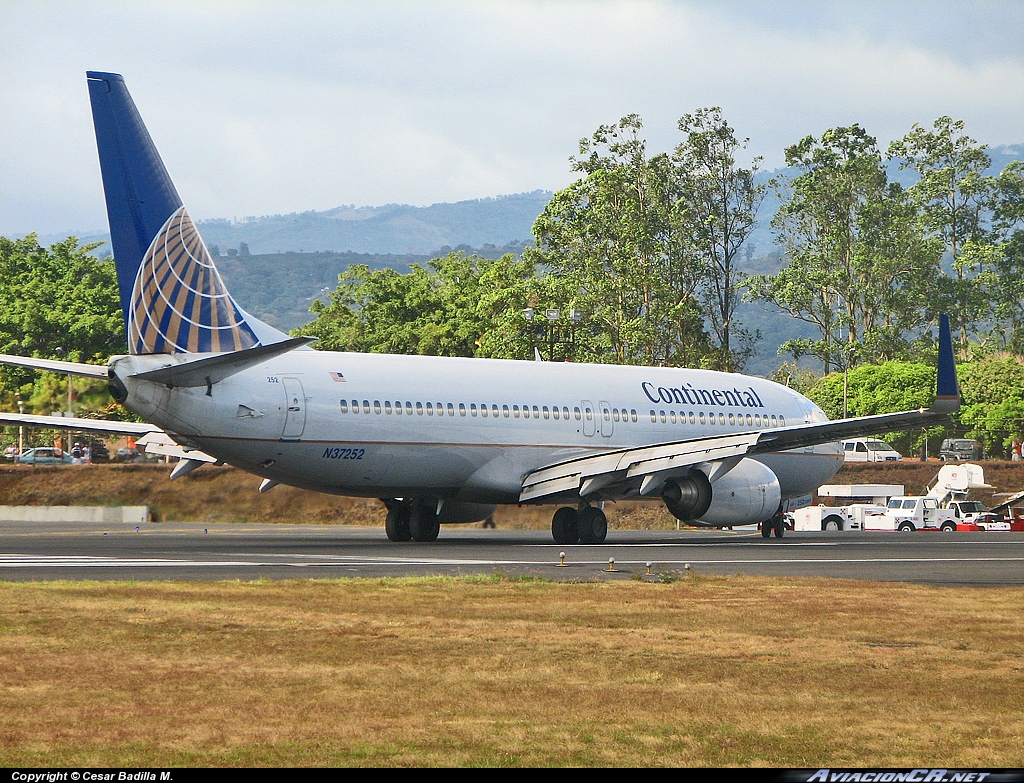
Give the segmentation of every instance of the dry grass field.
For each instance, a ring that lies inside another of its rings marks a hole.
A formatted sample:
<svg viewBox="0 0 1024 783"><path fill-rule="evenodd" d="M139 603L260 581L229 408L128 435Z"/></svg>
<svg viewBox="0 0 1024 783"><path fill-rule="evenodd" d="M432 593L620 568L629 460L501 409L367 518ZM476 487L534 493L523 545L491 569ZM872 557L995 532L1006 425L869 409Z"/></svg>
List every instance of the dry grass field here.
<svg viewBox="0 0 1024 783"><path fill-rule="evenodd" d="M658 766L1024 766L1024 589L962 589L830 580L693 576L670 583L554 583L499 578L192 583L0 583L0 766L48 765L213 766Z"/></svg>

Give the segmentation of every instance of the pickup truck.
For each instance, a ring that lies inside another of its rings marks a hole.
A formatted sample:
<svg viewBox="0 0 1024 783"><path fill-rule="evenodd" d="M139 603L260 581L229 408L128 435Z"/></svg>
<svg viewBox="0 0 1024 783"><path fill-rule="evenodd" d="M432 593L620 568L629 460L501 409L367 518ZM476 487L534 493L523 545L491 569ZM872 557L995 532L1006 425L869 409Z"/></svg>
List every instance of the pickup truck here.
<svg viewBox="0 0 1024 783"><path fill-rule="evenodd" d="M940 508L937 498L925 496L902 496L889 499L885 512L865 517L863 530L893 530L901 532L911 532L924 529L940 530L944 532L954 532L957 528L957 521L954 511Z"/></svg>

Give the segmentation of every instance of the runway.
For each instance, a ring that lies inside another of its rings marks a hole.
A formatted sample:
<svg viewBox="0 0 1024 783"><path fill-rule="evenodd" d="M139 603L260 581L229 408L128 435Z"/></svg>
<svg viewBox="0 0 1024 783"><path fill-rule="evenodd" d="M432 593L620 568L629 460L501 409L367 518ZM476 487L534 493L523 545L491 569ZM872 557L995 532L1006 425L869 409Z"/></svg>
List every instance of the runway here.
<svg viewBox="0 0 1024 783"><path fill-rule="evenodd" d="M1024 533L788 533L785 538L764 540L757 531L610 531L606 544L561 546L551 542L547 532L444 527L436 543L392 543L377 527L152 523L138 527L97 523L0 523L0 580L153 580L288 579L488 574L529 575L560 581L593 581L652 577L671 578L689 574L749 574L783 576L816 576L953 585L1024 585Z"/></svg>

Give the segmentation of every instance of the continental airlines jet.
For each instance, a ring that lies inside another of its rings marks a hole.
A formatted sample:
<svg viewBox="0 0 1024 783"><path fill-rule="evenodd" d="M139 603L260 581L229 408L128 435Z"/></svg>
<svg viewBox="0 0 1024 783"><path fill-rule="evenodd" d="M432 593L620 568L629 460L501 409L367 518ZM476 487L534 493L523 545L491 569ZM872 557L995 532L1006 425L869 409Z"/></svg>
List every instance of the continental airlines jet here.
<svg viewBox="0 0 1024 783"><path fill-rule="evenodd" d="M498 504L555 504L551 532L557 543L597 543L606 539L605 501L660 497L674 516L688 524L720 527L762 523L763 536L783 536L782 510L830 479L843 463L840 439L941 423L960 405L948 321L941 318L937 399L929 409L831 422L808 398L766 379L704 370L328 352L310 350L308 338L289 338L245 312L231 297L164 166L120 75L90 71L87 75L129 353L111 358L106 367L13 356L0 357L4 363L107 379L111 394L148 425L0 413L0 422L167 437L183 450L173 478L209 461L231 464L263 478L262 491L279 483L329 493L380 498L387 507L386 532L391 541L432 541L444 523L467 523L487 518Z"/></svg>

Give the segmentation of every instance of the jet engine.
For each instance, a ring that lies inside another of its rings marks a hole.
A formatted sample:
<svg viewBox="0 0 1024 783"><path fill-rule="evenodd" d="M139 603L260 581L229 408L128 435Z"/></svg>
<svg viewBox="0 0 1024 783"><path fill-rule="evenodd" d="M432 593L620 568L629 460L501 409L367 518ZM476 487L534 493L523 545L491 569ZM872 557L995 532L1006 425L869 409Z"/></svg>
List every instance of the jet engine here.
<svg viewBox="0 0 1024 783"><path fill-rule="evenodd" d="M759 523L773 516L780 507L781 493L778 477L767 467L754 459L744 458L731 470L712 484L703 472L694 469L688 476L667 481L662 489L662 497L669 511L678 519L691 525L711 527L725 527Z"/></svg>

